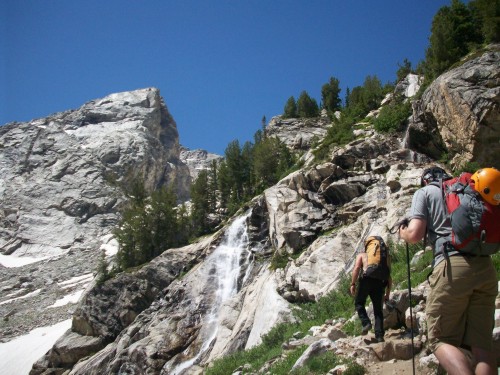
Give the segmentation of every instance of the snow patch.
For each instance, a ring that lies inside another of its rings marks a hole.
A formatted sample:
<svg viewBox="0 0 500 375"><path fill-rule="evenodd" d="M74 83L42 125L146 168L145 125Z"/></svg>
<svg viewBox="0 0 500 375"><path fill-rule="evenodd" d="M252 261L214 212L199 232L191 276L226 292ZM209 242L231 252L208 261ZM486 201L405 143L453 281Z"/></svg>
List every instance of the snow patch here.
<svg viewBox="0 0 500 375"><path fill-rule="evenodd" d="M0 373L3 375L28 375L34 363L48 351L52 347L59 337L71 327L71 318L51 326L37 328L31 331L27 334L16 338L6 343L0 343Z"/></svg>
<svg viewBox="0 0 500 375"><path fill-rule="evenodd" d="M92 280L93 276L92 272L88 274L85 274L80 276L74 277L68 280L63 281L58 283L59 286L64 287L73 286L73 284L76 284L84 282L88 282Z"/></svg>
<svg viewBox="0 0 500 375"><path fill-rule="evenodd" d="M76 292L68 295L58 300L52 305L47 307L47 309L52 308L60 307L69 304L73 304L77 303L84 291L85 290L80 290Z"/></svg>
<svg viewBox="0 0 500 375"><path fill-rule="evenodd" d="M11 268L20 267L37 262L50 258L48 256L42 257L33 257L25 256L21 257L13 256L8 256L1 254L0 255L0 264L4 266L4 267Z"/></svg>
<svg viewBox="0 0 500 375"><path fill-rule="evenodd" d="M100 247L100 251L105 251L105 255L107 259L117 254L119 248L119 244L117 240L115 239L113 235L106 235L108 236L103 236L101 239L103 243Z"/></svg>
<svg viewBox="0 0 500 375"><path fill-rule="evenodd" d="M41 290L42 289L38 289L34 291L25 295L20 297L14 298L1 302L0 301L0 305L6 304L11 302L17 300L23 299L35 296L39 294L40 294Z"/></svg>

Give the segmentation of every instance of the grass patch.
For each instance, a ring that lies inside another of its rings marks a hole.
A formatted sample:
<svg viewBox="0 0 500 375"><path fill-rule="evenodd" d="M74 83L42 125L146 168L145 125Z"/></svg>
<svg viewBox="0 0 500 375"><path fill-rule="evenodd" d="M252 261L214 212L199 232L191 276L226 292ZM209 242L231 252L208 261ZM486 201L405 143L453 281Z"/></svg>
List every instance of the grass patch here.
<svg viewBox="0 0 500 375"><path fill-rule="evenodd" d="M298 348L285 354L284 354L282 359L278 360L272 365L270 367L267 372L274 375L284 375L295 374L295 372L291 372L291 369L296 362L307 348L307 346L302 346Z"/></svg>
<svg viewBox="0 0 500 375"><path fill-rule="evenodd" d="M262 344L251 349L234 353L214 361L210 367L206 369L206 375L224 375L231 374L238 368L248 364L253 369L260 369L264 364L266 362L281 355L281 347L273 347L271 348L264 344Z"/></svg>
<svg viewBox="0 0 500 375"><path fill-rule="evenodd" d="M391 244L388 246L392 249L391 254L392 263L391 270L391 274L393 281L393 290L404 290L408 288L408 275L407 252L405 244L399 244L397 245ZM430 265L431 265L433 257L433 251L425 251L415 263L410 265L410 272L411 286L414 287L424 282L431 271ZM416 244L408 244L408 253L409 261L411 262L417 252L423 250L422 243Z"/></svg>
<svg viewBox="0 0 500 375"><path fill-rule="evenodd" d="M351 282L350 276L344 274L341 278L337 288L321 298L316 302L303 303L297 306L301 307L295 313L298 319L306 323L307 321L308 329L313 326L324 324L327 319L337 318L349 319L352 315L354 310L353 297L349 294L350 280Z"/></svg>

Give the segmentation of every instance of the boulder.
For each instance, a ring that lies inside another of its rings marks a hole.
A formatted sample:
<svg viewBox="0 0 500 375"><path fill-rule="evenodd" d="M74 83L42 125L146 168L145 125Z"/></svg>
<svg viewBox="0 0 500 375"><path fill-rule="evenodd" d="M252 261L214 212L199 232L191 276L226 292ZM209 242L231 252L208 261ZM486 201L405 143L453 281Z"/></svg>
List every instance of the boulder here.
<svg viewBox="0 0 500 375"><path fill-rule="evenodd" d="M453 166L459 166L467 162L474 161L483 166L500 168L500 162L496 155L500 154L500 145L498 141L500 137L500 88L497 80L500 75L500 44L488 46L486 52L475 58L468 58L459 66L449 70L437 78L424 92L421 99L415 104L408 131L408 146L437 160L446 153Z"/></svg>
<svg viewBox="0 0 500 375"><path fill-rule="evenodd" d="M276 116L271 119L265 129L266 136L271 137L276 137L286 145L291 151L305 151L311 149L315 142L319 142L326 135L328 127L332 125L326 115L315 119L311 119L295 118L285 119L281 116Z"/></svg>

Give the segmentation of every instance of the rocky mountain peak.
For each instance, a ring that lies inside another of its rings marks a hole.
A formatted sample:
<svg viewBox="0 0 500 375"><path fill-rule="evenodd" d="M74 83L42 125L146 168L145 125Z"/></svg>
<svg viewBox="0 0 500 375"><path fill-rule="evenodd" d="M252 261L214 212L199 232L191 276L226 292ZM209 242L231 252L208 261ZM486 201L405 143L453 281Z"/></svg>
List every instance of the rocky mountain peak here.
<svg viewBox="0 0 500 375"><path fill-rule="evenodd" d="M209 170L213 162L214 161L218 163L222 160L222 156L212 153L202 149L191 150L185 147L181 147L180 158L188 167L193 181L196 179L200 171L205 170Z"/></svg>
<svg viewBox="0 0 500 375"><path fill-rule="evenodd" d="M68 316L66 308L43 310L35 321L29 317L32 313L29 306L37 303L40 309L52 304L63 289L58 284L74 277L94 273L100 250L107 249L109 253L116 252L116 244L110 234L119 222L119 209L125 200L124 189L135 177L144 178L147 189L152 190L164 185L174 184L180 201L188 198L190 176L188 169L179 159L180 149L176 125L157 89L148 88L134 91L114 94L87 103L78 109L54 114L48 117L24 123L11 123L0 127L0 257L2 301L0 315L5 315L12 311L8 323L0 326L1 336L5 338L25 332L36 325L36 321L49 323ZM38 292L34 299L16 299L32 292Z"/></svg>

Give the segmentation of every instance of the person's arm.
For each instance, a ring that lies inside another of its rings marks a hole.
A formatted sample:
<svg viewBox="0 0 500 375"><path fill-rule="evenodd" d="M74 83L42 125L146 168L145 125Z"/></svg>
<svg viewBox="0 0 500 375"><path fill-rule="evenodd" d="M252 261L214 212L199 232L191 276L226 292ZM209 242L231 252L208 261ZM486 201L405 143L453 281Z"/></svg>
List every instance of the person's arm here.
<svg viewBox="0 0 500 375"><path fill-rule="evenodd" d="M399 229L399 234L400 238L409 243L416 243L423 239L425 235L426 231L426 227L427 223L425 219L419 218L412 218L407 226L401 226Z"/></svg>
<svg viewBox="0 0 500 375"><path fill-rule="evenodd" d="M392 277L389 277L384 298L385 301L388 301L390 298L390 293L392 286Z"/></svg>
<svg viewBox="0 0 500 375"><path fill-rule="evenodd" d="M391 270L391 267L392 259L390 255L388 255L387 260L387 264L389 268L389 278L386 287L386 291L384 296L384 300L387 301L390 299L390 293L392 286L392 278L390 274Z"/></svg>
<svg viewBox="0 0 500 375"><path fill-rule="evenodd" d="M399 237L408 243L416 243L423 239L426 233L427 221L429 217L428 205L428 201L425 187L416 191L413 197L409 216L410 220L408 225L402 225L399 229Z"/></svg>
<svg viewBox="0 0 500 375"><path fill-rule="evenodd" d="M358 279L359 275L360 272L363 267L362 258L362 254L358 254L354 267L352 275L350 290L351 295L355 294L356 287L356 283Z"/></svg>

